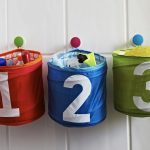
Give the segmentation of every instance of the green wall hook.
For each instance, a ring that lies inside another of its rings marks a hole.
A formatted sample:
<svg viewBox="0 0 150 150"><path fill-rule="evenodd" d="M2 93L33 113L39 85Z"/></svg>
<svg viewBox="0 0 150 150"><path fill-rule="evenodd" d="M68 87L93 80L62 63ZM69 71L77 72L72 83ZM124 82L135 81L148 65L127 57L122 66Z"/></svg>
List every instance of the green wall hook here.
<svg viewBox="0 0 150 150"><path fill-rule="evenodd" d="M16 38L15 36L14 43L17 48L21 47L24 43L24 40L21 36L17 36Z"/></svg>

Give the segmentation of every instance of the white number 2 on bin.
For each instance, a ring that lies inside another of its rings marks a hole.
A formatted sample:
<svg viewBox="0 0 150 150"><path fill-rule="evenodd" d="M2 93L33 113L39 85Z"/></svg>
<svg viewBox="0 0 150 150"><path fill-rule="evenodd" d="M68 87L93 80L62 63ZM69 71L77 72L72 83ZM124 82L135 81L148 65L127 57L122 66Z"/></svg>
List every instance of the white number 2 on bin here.
<svg viewBox="0 0 150 150"><path fill-rule="evenodd" d="M150 102L144 102L142 98L139 96L133 96L133 101L135 105L137 108L146 112L150 112ZM134 71L134 75L138 75L142 76L145 71L150 69L150 62L145 62L140 64L136 67L135 67ZM146 90L150 90L150 81L147 81L146 84Z"/></svg>
<svg viewBox="0 0 150 150"><path fill-rule="evenodd" d="M83 90L82 91L73 101L66 109L63 113L63 120L66 121L76 123L83 123L90 122L90 116L89 112L88 114L75 114L80 107L82 106L89 96L91 92L91 83L90 81L86 76L82 75L73 75L69 77L65 80L64 85L64 87L69 88L73 88L73 86L78 84L82 86Z"/></svg>
<svg viewBox="0 0 150 150"><path fill-rule="evenodd" d="M9 88L8 79L8 73L6 72L0 72L0 89L2 100L2 102L3 108L0 108L0 117L16 117L20 116L19 108L12 108L11 103Z"/></svg>

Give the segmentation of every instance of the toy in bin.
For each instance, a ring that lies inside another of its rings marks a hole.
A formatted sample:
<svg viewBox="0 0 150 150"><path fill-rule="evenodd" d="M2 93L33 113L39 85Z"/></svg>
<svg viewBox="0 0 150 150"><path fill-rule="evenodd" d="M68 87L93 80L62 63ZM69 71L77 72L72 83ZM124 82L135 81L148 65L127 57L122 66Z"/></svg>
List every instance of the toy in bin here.
<svg viewBox="0 0 150 150"><path fill-rule="evenodd" d="M54 120L60 124L64 126L71 127L84 127L96 125L104 120L106 116L106 78L107 66L105 57L102 56L96 53L84 50L80 50L78 47L80 44L80 38L74 37L71 41L72 47L74 48L69 51L57 53L53 55L53 57L49 60L48 65L48 87L49 101L48 108L49 116Z"/></svg>
<svg viewBox="0 0 150 150"><path fill-rule="evenodd" d="M41 53L35 50L26 50L19 47L21 47L23 43L23 39L20 37L16 37L14 43L16 44L17 48L18 49L13 50L0 54L0 124L14 126L26 124L31 122L39 118L43 115L45 111L44 100L43 79L42 78L42 58Z"/></svg>
<svg viewBox="0 0 150 150"><path fill-rule="evenodd" d="M6 66L22 65L30 62L35 60L36 59L37 59L39 54L32 52L28 50L22 49L21 46L23 45L24 41L22 37L18 36L14 39L14 44L15 44L19 51L16 52L15 50L14 52L10 54L10 53L6 55L5 56L3 59L6 59Z"/></svg>
<svg viewBox="0 0 150 150"><path fill-rule="evenodd" d="M6 60L4 58L0 58L0 66L6 66Z"/></svg>
<svg viewBox="0 0 150 150"><path fill-rule="evenodd" d="M143 36L139 34L136 34L132 39L133 44L135 47L128 48L124 50L117 50L113 52L113 68L114 88L114 105L116 110L123 113L131 116L140 117L145 117L150 116L150 64L150 46L142 46L143 41Z"/></svg>
<svg viewBox="0 0 150 150"><path fill-rule="evenodd" d="M70 67L79 66L80 64L78 63L83 63L87 65L88 66L93 67L91 66L96 66L96 62L94 52L90 52L92 53L85 54L79 53L77 56L77 60L75 57L74 61L72 58L70 61L69 60L67 65ZM73 37L70 42L71 46L75 48L79 47L81 42L79 38L77 37Z"/></svg>

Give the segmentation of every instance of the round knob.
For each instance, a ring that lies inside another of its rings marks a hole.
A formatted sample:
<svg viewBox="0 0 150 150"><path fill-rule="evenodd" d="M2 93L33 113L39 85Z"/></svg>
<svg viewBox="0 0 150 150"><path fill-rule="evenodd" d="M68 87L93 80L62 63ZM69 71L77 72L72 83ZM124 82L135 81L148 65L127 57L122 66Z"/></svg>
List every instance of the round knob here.
<svg viewBox="0 0 150 150"><path fill-rule="evenodd" d="M24 43L24 41L22 37L21 36L17 36L16 38L15 36L14 43L17 48L21 47Z"/></svg>
<svg viewBox="0 0 150 150"><path fill-rule="evenodd" d="M142 45L142 44L144 40L142 35L138 34L137 34L133 36L132 41L134 45L138 46Z"/></svg>
<svg viewBox="0 0 150 150"><path fill-rule="evenodd" d="M79 47L81 43L80 39L77 37L73 37L70 42L71 46L75 48Z"/></svg>

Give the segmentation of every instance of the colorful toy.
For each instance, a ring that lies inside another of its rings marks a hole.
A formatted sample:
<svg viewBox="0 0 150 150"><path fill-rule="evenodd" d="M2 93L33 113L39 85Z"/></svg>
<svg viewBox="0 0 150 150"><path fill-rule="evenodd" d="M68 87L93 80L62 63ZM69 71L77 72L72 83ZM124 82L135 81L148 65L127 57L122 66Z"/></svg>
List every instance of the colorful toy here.
<svg viewBox="0 0 150 150"><path fill-rule="evenodd" d="M128 49L126 50L124 55L126 56L130 56L143 57L150 57L150 46L138 46L131 49Z"/></svg>
<svg viewBox="0 0 150 150"><path fill-rule="evenodd" d="M0 66L6 66L6 60L4 58L0 58Z"/></svg>
<svg viewBox="0 0 150 150"><path fill-rule="evenodd" d="M38 53L34 53L34 51L31 52L31 51L23 49L21 47L23 44L23 38L21 37L16 37L14 40L14 44L17 46L18 50L17 52L15 51L10 54L9 53L4 56L6 60L7 63L5 64L8 66L22 65L30 62L36 60L39 56L39 54Z"/></svg>
<svg viewBox="0 0 150 150"><path fill-rule="evenodd" d="M28 63L29 61L30 63L30 52L26 50L22 52L22 59L24 64Z"/></svg>
<svg viewBox="0 0 150 150"><path fill-rule="evenodd" d="M22 56L18 56L18 61L16 65L23 65L24 63L22 59Z"/></svg>
<svg viewBox="0 0 150 150"><path fill-rule="evenodd" d="M77 57L80 63L84 63L91 67L96 66L96 62L94 52L87 54L78 54Z"/></svg>

